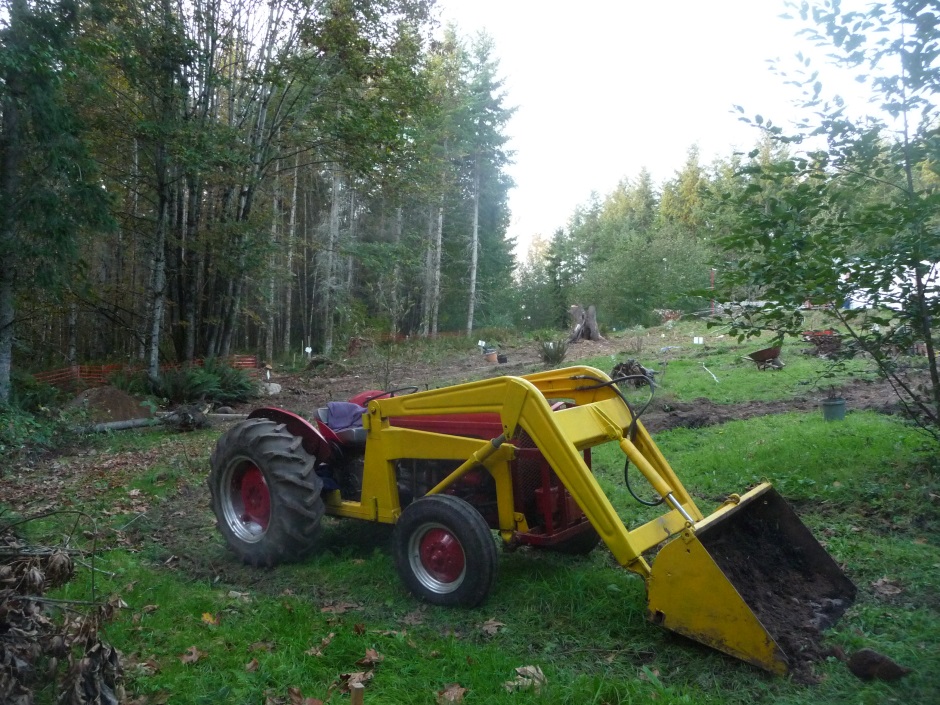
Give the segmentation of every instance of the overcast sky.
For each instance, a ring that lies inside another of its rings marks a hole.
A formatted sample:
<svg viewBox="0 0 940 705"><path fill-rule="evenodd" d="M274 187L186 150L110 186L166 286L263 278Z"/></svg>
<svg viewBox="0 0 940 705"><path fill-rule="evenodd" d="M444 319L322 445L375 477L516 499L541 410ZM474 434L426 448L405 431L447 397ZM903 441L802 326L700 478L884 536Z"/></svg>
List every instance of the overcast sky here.
<svg viewBox="0 0 940 705"><path fill-rule="evenodd" d="M484 28L494 40L509 104L518 110L508 127L516 163L509 170L517 185L510 197L512 220L509 233L524 245L534 233L549 237L593 191L606 195L623 177L634 177L645 165L658 185L682 167L691 144L700 146L702 163L753 147L758 137L755 130L739 122L731 106L742 105L750 116L758 113L782 123L795 116L792 103L796 90L770 71L766 60L780 57L788 67L795 67L795 53L811 49L806 42L795 37L800 22L778 18L785 11L784 0L586 0L558 3L541 0L439 0L442 22L455 21L462 36L470 36Z"/></svg>

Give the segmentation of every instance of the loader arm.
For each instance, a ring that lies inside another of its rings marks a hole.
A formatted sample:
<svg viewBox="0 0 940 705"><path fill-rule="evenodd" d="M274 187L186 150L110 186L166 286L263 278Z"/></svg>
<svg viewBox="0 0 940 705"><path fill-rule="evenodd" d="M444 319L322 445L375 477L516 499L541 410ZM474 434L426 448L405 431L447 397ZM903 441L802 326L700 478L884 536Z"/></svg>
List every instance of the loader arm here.
<svg viewBox="0 0 940 705"><path fill-rule="evenodd" d="M610 384L610 377L592 367L574 367L525 377L507 376L399 397L371 401L364 422L369 431L366 454L366 476L391 476L390 467L380 467L408 454L415 458L416 444L423 441L421 456L467 459L492 444L458 438L393 427L390 420L397 417L450 414L499 414L506 443L510 444L520 428L528 434L620 564L648 578L651 568L641 555L703 516L640 422L635 423L632 441L627 435L634 419L628 406ZM663 497L672 497L673 509L657 519L631 531L625 526L586 464L581 450L615 441ZM499 484L500 529L507 530L502 520L511 514L512 498L500 464L510 457L511 450L494 451L478 461L490 469ZM575 404L569 408L553 412L548 399L567 399ZM441 484L446 485L467 470L466 463Z"/></svg>

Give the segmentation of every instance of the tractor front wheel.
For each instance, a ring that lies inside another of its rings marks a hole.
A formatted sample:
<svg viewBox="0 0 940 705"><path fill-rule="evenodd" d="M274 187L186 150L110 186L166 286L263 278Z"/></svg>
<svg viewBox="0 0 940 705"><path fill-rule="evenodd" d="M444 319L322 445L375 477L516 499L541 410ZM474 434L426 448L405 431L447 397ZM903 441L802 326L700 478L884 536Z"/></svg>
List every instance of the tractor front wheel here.
<svg viewBox="0 0 940 705"><path fill-rule="evenodd" d="M495 542L489 527L478 511L465 501L449 495L432 495L420 499L407 506L396 524L394 536L394 546L396 565L404 583L414 595L433 604L444 606L475 607L485 600L495 581L498 557Z"/></svg>
<svg viewBox="0 0 940 705"><path fill-rule="evenodd" d="M316 458L304 449L301 438L291 434L284 425L268 419L256 418L239 423L220 438L210 460L211 470L208 481L212 507L220 529L229 547L244 563L268 566L302 559L312 551L324 509L321 493L322 481L315 472Z"/></svg>

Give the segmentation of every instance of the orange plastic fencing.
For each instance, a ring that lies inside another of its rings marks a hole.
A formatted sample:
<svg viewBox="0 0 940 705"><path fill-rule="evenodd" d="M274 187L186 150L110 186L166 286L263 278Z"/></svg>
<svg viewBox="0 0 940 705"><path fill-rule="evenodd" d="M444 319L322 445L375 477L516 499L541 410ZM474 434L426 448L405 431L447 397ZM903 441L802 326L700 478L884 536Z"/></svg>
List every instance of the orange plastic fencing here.
<svg viewBox="0 0 940 705"><path fill-rule="evenodd" d="M117 363L104 365L76 365L38 373L33 375L37 381L61 388L76 386L89 387L94 387L106 385L110 377L116 373L133 374L144 369L143 366ZM253 355L234 355L222 361L235 369L257 370L258 366L257 357ZM183 363L175 363L160 366L161 373L170 370L177 370L183 367ZM199 359L191 363L202 367L203 360Z"/></svg>

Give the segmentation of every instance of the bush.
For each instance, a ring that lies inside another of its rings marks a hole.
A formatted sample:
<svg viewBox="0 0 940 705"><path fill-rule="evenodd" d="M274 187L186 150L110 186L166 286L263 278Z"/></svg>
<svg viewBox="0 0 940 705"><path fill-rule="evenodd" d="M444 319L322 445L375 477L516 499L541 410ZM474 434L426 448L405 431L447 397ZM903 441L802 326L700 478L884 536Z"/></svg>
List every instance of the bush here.
<svg viewBox="0 0 940 705"><path fill-rule="evenodd" d="M218 378L219 395L212 400L222 403L243 402L256 396L257 383L246 370L231 367L214 358L205 360L203 370L214 375Z"/></svg>
<svg viewBox="0 0 940 705"><path fill-rule="evenodd" d="M39 382L31 375L14 371L11 377L11 406L27 412L35 412L44 408L58 405L62 400L63 395L59 390L51 385Z"/></svg>
<svg viewBox="0 0 940 705"><path fill-rule="evenodd" d="M152 388L153 393L175 404L200 401L223 403L229 403L249 400L255 393L255 383L245 370L233 368L217 360L208 359L202 367L188 366L175 370L168 370L161 375L158 383Z"/></svg>
<svg viewBox="0 0 940 705"><path fill-rule="evenodd" d="M539 345L538 350L540 358L544 364L551 366L560 364L565 358L567 353L568 345L566 338L552 341L542 341Z"/></svg>
<svg viewBox="0 0 940 705"><path fill-rule="evenodd" d="M120 371L114 373L108 377L108 384L131 395L138 396L145 396L151 393L151 385L144 371Z"/></svg>
<svg viewBox="0 0 940 705"><path fill-rule="evenodd" d="M46 415L34 414L23 409L12 406L0 406L0 457L13 458L32 449L50 449L60 444L67 431L66 426L59 420Z"/></svg>

